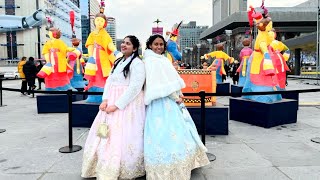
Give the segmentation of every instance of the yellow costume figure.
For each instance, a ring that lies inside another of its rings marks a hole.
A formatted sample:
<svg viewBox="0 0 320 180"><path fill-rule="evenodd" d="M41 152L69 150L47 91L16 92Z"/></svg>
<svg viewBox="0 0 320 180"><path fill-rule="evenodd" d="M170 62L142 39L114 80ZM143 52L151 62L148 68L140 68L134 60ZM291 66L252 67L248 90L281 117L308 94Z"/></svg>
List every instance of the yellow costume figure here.
<svg viewBox="0 0 320 180"><path fill-rule="evenodd" d="M85 68L85 78L89 81L88 85L85 89L91 92L103 92L104 86L107 78L110 72L112 67L115 60L115 57L113 53L116 49L109 34L105 29L107 25L107 19L105 15L101 13L97 13L95 20L95 24L96 28L93 32L91 32L86 42L86 46L88 49L89 58ZM100 103L102 100L102 96L89 95L86 101L93 103Z"/></svg>
<svg viewBox="0 0 320 180"><path fill-rule="evenodd" d="M223 53L224 47L222 43L220 43L216 45L217 49L217 51L214 51L210 53L204 55L204 58L207 59L208 59L210 55L210 57L215 58L215 59L212 64L207 68L211 70L216 70L216 82L218 83L222 83L222 75L226 75L226 73L224 67L225 61L228 60L230 64L233 63L234 59L234 58L231 57L224 52ZM203 58L202 56L201 58Z"/></svg>
<svg viewBox="0 0 320 180"><path fill-rule="evenodd" d="M272 49L268 51L272 51L273 58L276 69L276 72L280 89L284 90L286 85L286 72L290 70L286 63L288 60L290 56L290 51L288 47L283 43L282 42L275 39L276 38L276 34L273 28L269 33L268 32L270 38L272 41L270 45ZM284 52L283 54L280 52Z"/></svg>
<svg viewBox="0 0 320 180"><path fill-rule="evenodd" d="M255 12L253 8L251 10L253 11L252 16L256 21L256 25L258 29L258 34L255 43L254 50L249 60L248 65L248 70L247 74L250 76L246 78L245 86L244 84L243 92L276 91L278 87L278 81L276 75L276 71L274 66L273 61L270 56L269 50L268 48L271 42L268 32L272 29L272 22L270 17L265 12L264 17L260 12ZM273 102L281 100L282 98L280 94L275 94L277 95L244 96L244 98L254 100L260 102Z"/></svg>
<svg viewBox="0 0 320 180"><path fill-rule="evenodd" d="M59 39L61 37L61 33L60 30L55 28L51 28L49 31L49 35L50 39L45 43L43 48L42 53L45 57L46 63L41 70L37 75L37 76L41 78L45 78L45 84L46 90L60 90L65 91L63 90L73 89L70 84L70 82L69 78L67 74L67 70L72 68L68 65L66 57L68 51L72 51L75 49L73 48L69 48L63 41Z"/></svg>

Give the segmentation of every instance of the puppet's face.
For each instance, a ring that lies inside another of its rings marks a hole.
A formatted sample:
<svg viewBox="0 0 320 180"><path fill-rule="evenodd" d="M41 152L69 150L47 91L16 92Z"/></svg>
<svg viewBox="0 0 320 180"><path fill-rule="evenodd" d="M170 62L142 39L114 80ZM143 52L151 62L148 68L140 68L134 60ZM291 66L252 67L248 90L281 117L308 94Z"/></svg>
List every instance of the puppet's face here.
<svg viewBox="0 0 320 180"><path fill-rule="evenodd" d="M104 18L100 17L96 17L94 21L96 28L100 30L100 29L104 28L105 22L106 22Z"/></svg>
<svg viewBox="0 0 320 180"><path fill-rule="evenodd" d="M174 36L174 35L170 37L171 40L175 42L177 41L177 36Z"/></svg>
<svg viewBox="0 0 320 180"><path fill-rule="evenodd" d="M271 18L267 17L268 18L263 18L262 20L257 23L257 28L261 31L268 31L272 30L273 27L272 24Z"/></svg>

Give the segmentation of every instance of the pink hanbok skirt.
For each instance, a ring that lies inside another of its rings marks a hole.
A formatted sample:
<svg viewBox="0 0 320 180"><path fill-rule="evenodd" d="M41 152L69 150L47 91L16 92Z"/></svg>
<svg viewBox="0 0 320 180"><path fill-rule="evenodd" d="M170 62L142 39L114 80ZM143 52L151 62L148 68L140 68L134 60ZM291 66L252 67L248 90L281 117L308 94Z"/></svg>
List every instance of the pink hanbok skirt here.
<svg viewBox="0 0 320 180"><path fill-rule="evenodd" d="M133 179L145 175L143 144L145 116L145 107L143 97L143 91L123 110L117 110L113 113L107 114L103 111L99 111L92 125L87 138L84 149L82 168L82 172L81 176L85 178L95 177L99 180ZM108 105L113 105L118 98L124 93L128 86L112 86L108 94ZM97 130L100 123L104 122L105 120L110 128L109 138L101 138L97 136Z"/></svg>

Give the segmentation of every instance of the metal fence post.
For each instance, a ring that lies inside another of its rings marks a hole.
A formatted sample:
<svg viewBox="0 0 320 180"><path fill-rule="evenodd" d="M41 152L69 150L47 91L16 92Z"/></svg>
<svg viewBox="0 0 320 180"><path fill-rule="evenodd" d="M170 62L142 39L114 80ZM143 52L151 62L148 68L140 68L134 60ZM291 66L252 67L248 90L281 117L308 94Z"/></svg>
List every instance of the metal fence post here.
<svg viewBox="0 0 320 180"><path fill-rule="evenodd" d="M59 152L64 153L71 153L79 151L83 148L82 147L78 145L73 145L73 140L72 123L72 91L73 90L69 89L67 94L68 96L68 123L69 141L69 145L61 148L60 147Z"/></svg>

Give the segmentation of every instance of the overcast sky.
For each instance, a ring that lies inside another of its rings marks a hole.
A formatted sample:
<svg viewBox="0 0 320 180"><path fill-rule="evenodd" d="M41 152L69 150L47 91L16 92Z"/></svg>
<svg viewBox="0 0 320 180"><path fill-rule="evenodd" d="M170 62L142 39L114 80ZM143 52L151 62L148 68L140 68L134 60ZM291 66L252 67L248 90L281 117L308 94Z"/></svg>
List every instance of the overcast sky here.
<svg viewBox="0 0 320 180"><path fill-rule="evenodd" d="M210 27L212 26L212 0L106 0L106 14L115 18L117 25L117 38L123 38L127 35L131 34L137 36L144 47L147 38L151 35L152 27L156 27L155 21L158 17L161 21L160 26L164 27L164 32L171 29L174 24L180 22L182 19L186 24L190 21L196 21L198 25L206 25ZM291 7L306 1L307 0L265 0L265 7ZM248 0L248 4L257 7L261 5L261 0Z"/></svg>

